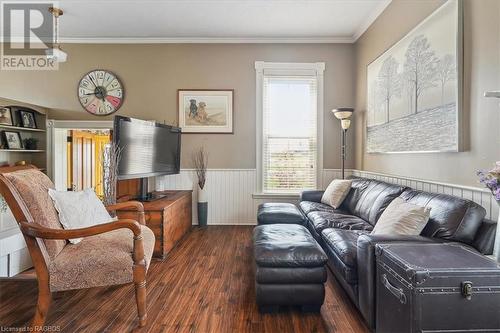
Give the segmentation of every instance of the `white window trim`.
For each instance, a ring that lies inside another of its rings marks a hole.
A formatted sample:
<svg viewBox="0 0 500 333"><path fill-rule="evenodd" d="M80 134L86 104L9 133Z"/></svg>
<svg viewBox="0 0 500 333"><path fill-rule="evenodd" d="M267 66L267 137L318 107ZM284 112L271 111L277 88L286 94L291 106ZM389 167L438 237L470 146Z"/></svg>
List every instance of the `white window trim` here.
<svg viewBox="0 0 500 333"><path fill-rule="evenodd" d="M257 172L256 179L256 190L257 194L263 194L263 167L262 163L263 159L262 143L263 139L263 82L265 70L283 71L283 74L291 75L314 71L317 78L317 170L317 186L322 189L323 159L323 142L324 96L324 76L325 62L305 63L291 63L273 62L255 61L256 79L256 168ZM272 196L272 193L266 193L266 196ZM284 196L281 193L276 196Z"/></svg>

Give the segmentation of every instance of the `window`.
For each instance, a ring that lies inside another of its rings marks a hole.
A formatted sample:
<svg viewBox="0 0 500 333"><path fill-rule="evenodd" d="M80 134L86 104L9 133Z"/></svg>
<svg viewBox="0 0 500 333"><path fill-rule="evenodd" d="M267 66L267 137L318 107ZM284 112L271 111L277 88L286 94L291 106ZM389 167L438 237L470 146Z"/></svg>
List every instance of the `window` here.
<svg viewBox="0 0 500 333"><path fill-rule="evenodd" d="M259 112L258 137L258 168L259 190L264 193L297 193L302 190L318 188L319 172L322 168L321 139L320 123L321 113L318 106L322 104L322 92L319 91L322 86L322 67L320 77L318 73L317 64L292 64L288 64L262 63L267 66L260 73L256 63L258 84L256 88L262 90L258 94Z"/></svg>

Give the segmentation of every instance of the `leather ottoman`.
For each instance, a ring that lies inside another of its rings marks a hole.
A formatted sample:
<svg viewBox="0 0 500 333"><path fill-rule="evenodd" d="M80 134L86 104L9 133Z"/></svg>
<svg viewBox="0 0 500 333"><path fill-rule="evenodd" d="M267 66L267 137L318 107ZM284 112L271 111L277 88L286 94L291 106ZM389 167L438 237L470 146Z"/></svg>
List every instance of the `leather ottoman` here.
<svg viewBox="0 0 500 333"><path fill-rule="evenodd" d="M324 301L325 291L324 287L327 277L326 266L327 256L310 233L304 226L296 224L272 224L270 225L262 225L255 227L253 235L254 251L256 266L256 302L261 312L271 312L278 310L280 306L301 306L303 311L319 311Z"/></svg>
<svg viewBox="0 0 500 333"><path fill-rule="evenodd" d="M258 206L258 210L257 215L258 225L269 224L298 224L305 225L305 217L301 212L294 204L288 203L263 203Z"/></svg>

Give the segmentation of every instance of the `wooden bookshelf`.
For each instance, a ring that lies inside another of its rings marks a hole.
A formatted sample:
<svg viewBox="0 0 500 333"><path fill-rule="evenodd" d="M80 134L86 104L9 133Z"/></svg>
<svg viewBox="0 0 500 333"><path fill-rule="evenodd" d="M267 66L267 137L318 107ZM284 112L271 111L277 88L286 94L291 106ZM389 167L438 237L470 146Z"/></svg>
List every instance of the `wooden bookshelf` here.
<svg viewBox="0 0 500 333"><path fill-rule="evenodd" d="M3 148L0 148L0 160L14 166L16 162L24 161L28 164L32 164L41 169L45 169L47 166L47 160L46 151L47 147L46 128L47 116L33 107L32 108L22 105L18 106L14 103L10 104L5 103L0 103L0 107L8 107L11 109L12 121L15 125L0 124L0 136L2 139ZM33 138L37 140L37 149L10 149L6 148L2 132L7 131L19 132L22 140ZM14 126L20 124L19 110L29 110L34 112L37 128L31 128L19 126Z"/></svg>
<svg viewBox="0 0 500 333"><path fill-rule="evenodd" d="M37 149L36 150L22 149L0 149L0 152L9 152L26 153L38 153L45 152L45 150L41 150Z"/></svg>
<svg viewBox="0 0 500 333"><path fill-rule="evenodd" d="M16 131L36 132L46 132L46 130L45 129L37 128L29 128L25 127L13 126L8 125L0 124L0 129L6 129Z"/></svg>

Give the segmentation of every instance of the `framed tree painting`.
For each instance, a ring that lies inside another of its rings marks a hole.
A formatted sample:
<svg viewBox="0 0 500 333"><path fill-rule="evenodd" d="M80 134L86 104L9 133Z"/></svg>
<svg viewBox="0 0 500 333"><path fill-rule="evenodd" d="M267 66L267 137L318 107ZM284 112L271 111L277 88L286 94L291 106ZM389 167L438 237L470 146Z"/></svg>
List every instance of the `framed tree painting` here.
<svg viewBox="0 0 500 333"><path fill-rule="evenodd" d="M180 89L178 92L178 107L179 127L181 127L183 133L233 133L233 112L234 90L214 90Z"/></svg>
<svg viewBox="0 0 500 333"><path fill-rule="evenodd" d="M371 153L434 152L456 152L461 150L462 84L463 62L462 27L462 0L449 0L367 67L366 152Z"/></svg>

